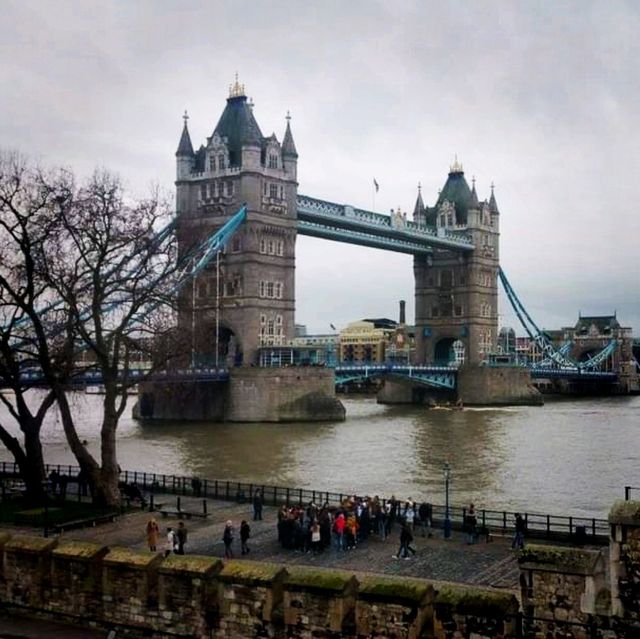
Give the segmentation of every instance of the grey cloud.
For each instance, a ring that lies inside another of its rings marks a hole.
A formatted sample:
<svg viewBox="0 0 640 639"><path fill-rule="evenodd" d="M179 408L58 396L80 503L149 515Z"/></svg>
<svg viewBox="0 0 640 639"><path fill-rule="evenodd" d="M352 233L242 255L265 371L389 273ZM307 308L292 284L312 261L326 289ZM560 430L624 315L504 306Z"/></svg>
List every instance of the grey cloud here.
<svg viewBox="0 0 640 639"><path fill-rule="evenodd" d="M372 177L381 182L375 208L412 210L418 181L422 181L425 200L434 203L455 152L462 160L468 177L477 175L480 197L488 197L491 180L495 180L501 213L503 267L543 327L572 323L580 310L605 313L617 308L620 320L640 331L640 218L635 212L640 164L636 106L640 101L640 77L637 73L640 10L634 2L503 3L373 2L116 2L11 2L3 4L0 80L0 137L2 143L87 174L98 163L118 171L140 193L153 181L171 188L182 110L189 108L192 139L198 145L214 128L236 69L256 103L255 114L264 132L283 136L285 110L290 109L299 159L300 192L370 208ZM317 330L372 314L396 317L398 298L413 299L411 258L300 237L297 276L298 320ZM504 321L513 323L505 304L501 304Z"/></svg>

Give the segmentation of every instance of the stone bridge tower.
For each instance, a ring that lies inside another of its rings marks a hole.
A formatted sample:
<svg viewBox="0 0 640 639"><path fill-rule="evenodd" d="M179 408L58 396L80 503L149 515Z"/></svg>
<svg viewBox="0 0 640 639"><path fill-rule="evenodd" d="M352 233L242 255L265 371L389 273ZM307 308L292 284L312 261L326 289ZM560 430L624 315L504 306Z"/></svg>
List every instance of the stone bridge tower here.
<svg viewBox="0 0 640 639"><path fill-rule="evenodd" d="M263 345L279 345L294 336L294 273L296 230L297 154L288 117L282 144L274 135L264 137L253 115L253 107L236 77L223 112L207 142L194 152L188 130L186 112L183 131L176 154L177 163L176 200L179 251L183 254L193 245L219 229L243 204L247 204L247 220L236 233L222 255L210 264L180 296L179 326L182 334L190 336L191 362L195 367L245 365L255 364L258 348Z"/></svg>
<svg viewBox="0 0 640 639"><path fill-rule="evenodd" d="M497 280L499 264L499 212L492 186L490 201L479 202L474 181L470 190L461 165L456 159L450 170L447 180L434 207L425 207L419 191L414 213L414 221L435 228L439 236L464 231L473 238L475 249L467 254L435 249L432 256L415 256L414 261L416 324L416 363L442 363L456 359L471 364L478 364L496 346L498 327L498 303Z"/></svg>

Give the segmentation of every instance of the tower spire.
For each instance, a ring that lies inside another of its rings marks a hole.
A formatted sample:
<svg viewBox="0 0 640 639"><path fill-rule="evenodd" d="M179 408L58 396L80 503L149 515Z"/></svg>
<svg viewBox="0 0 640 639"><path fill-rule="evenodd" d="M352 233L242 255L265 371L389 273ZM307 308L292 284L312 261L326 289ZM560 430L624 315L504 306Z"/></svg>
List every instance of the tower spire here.
<svg viewBox="0 0 640 639"><path fill-rule="evenodd" d="M187 122L189 118L186 108L182 117L184 122L182 134L179 143L175 156L190 157L194 155L193 147L191 141L188 129Z"/></svg>
<svg viewBox="0 0 640 639"><path fill-rule="evenodd" d="M285 118L287 122L286 127L285 134L283 139L282 150L283 156L295 157L296 159L298 156L290 126L291 116L288 110Z"/></svg>
<svg viewBox="0 0 640 639"><path fill-rule="evenodd" d="M474 175L472 178L472 187L469 202L469 209L479 209L479 201L477 195L475 184L476 180Z"/></svg>
<svg viewBox="0 0 640 639"><path fill-rule="evenodd" d="M489 209L491 213L499 214L499 211L497 203L494 192L495 186L493 182L491 184L491 194L489 204Z"/></svg>

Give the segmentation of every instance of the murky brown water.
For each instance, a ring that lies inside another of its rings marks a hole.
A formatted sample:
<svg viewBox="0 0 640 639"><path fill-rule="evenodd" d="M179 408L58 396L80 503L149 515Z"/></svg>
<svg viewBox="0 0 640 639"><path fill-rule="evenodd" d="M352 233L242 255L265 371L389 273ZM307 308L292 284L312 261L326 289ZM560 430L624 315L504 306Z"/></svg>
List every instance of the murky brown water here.
<svg viewBox="0 0 640 639"><path fill-rule="evenodd" d="M345 399L348 419L341 423L311 424L206 424L178 423L144 426L127 417L120 425L119 456L122 468L230 479L320 489L429 499L435 502L444 502L442 463L449 460L452 468L452 501L459 505L473 500L477 507L518 509L581 516L605 516L613 500L622 497L624 484L640 486L640 397L549 401L545 406L496 409L430 410L420 407L390 407L377 405L374 399ZM81 435L95 452L99 447L98 421L100 396L77 394L74 409L82 416ZM74 463L58 420L52 416L43 431L47 461L54 463ZM0 459L12 459L6 450L0 447ZM6 410L1 409L0 420L6 420Z"/></svg>

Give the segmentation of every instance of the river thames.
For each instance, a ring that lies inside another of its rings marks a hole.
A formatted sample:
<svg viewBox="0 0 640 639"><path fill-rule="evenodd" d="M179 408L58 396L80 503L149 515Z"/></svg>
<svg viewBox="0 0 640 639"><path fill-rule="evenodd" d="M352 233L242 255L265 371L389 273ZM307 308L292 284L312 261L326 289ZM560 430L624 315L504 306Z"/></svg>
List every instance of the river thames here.
<svg viewBox="0 0 640 639"><path fill-rule="evenodd" d="M310 424L219 424L171 423L143 425L125 415L119 427L119 462L123 469L238 480L349 493L391 495L444 503L442 465L447 460L452 466L452 502L460 506L472 501L479 507L590 517L604 517L614 499L622 498L624 485L640 486L640 397L578 399L548 399L544 407L466 408L462 411L378 405L374 398L342 398L347 409L346 422ZM94 454L99 452L99 409L101 396L76 393L73 407L79 419L79 433ZM74 463L58 419L52 412L42 431L47 463ZM0 447L0 460L13 460L6 449ZM0 410L2 424L8 422L5 408Z"/></svg>

